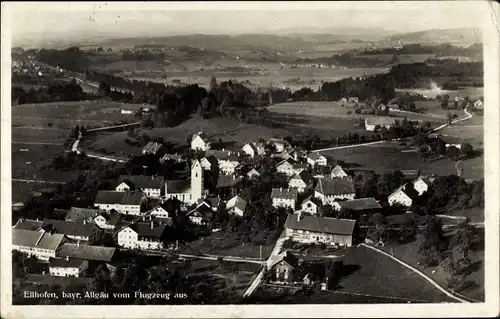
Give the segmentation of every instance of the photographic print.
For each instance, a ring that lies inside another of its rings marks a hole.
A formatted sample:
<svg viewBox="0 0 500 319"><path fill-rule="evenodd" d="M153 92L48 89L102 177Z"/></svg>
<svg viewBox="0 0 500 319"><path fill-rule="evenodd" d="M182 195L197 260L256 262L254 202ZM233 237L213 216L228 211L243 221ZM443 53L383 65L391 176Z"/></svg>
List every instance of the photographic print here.
<svg viewBox="0 0 500 319"><path fill-rule="evenodd" d="M9 123L10 141L1 154L10 153L8 212L2 206L2 233L11 232L3 257L12 266L11 285L12 306L105 306L150 306L281 305L402 305L485 304L489 258L485 248L490 237L485 236L488 194L484 181L499 173L485 172L487 107L498 110L498 102L487 98L484 20L490 18L493 2L380 2L333 2L323 9L300 2L258 3L195 3L109 3L23 4L9 6L9 46L2 51L2 67L8 67L9 86L2 90L2 124ZM491 136L498 142L498 121ZM314 315L312 310L297 316Z"/></svg>

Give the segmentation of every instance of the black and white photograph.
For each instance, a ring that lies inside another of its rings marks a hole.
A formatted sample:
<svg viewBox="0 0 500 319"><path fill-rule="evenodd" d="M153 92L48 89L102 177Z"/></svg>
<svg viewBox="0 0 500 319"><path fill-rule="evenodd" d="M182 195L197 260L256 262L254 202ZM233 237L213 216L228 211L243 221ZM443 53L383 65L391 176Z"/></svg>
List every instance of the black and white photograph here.
<svg viewBox="0 0 500 319"><path fill-rule="evenodd" d="M71 317L105 317L104 306L134 306L135 315L146 317L151 306L227 306L226 315L257 316L339 316L336 311L313 307L343 305L360 315L361 307L381 305L379 316L416 316L414 311L387 312L388 306L436 306L427 316L442 316L445 310L477 306L476 315L498 315L498 158L498 90L498 3L485 1L257 2L130 2L2 3L2 282L11 300L2 304L2 318L17 318L30 306L85 306ZM57 307L50 312L31 309L26 318L57 318ZM198 311L188 317L218 317L218 313ZM122 307L120 314L131 318L133 313Z"/></svg>

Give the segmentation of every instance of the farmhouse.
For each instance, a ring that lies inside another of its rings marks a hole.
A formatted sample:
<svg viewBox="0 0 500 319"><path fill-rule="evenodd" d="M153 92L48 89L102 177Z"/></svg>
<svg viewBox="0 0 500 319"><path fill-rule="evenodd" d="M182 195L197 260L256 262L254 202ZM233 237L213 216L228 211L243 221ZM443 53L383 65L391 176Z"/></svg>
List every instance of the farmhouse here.
<svg viewBox="0 0 500 319"><path fill-rule="evenodd" d="M140 192L124 192L101 190L97 192L97 194L94 203L94 205L100 209L107 211L115 210L121 214L130 215L140 215L141 211L141 205L145 199L144 193Z"/></svg>
<svg viewBox="0 0 500 319"><path fill-rule="evenodd" d="M114 247L110 247L90 245L84 245L69 243L64 243L61 247L58 256L64 258L68 257L71 258L77 258L90 261L94 261L111 262L117 249Z"/></svg>
<svg viewBox="0 0 500 319"><path fill-rule="evenodd" d="M202 225L206 225L213 214L213 211L211 207L206 202L202 202L196 206L193 210L189 211L186 215L193 224Z"/></svg>
<svg viewBox="0 0 500 319"><path fill-rule="evenodd" d="M349 177L349 175L343 170L341 166L337 165L332 169L332 170L330 174L330 178L342 178Z"/></svg>
<svg viewBox="0 0 500 319"><path fill-rule="evenodd" d="M232 151L218 150L208 150L205 155L208 156L213 156L217 159L219 167L219 172L225 175L231 175L235 173L237 167L240 165L239 158L240 153L230 152Z"/></svg>
<svg viewBox="0 0 500 319"><path fill-rule="evenodd" d="M115 228L121 220L122 219L122 215L113 209L112 211L108 212L103 212L94 218L94 223L99 227L102 229L107 230L114 230Z"/></svg>
<svg viewBox="0 0 500 319"><path fill-rule="evenodd" d="M254 178L254 177L256 178L261 176L261 172L255 168L251 168L246 174L246 176L250 179ZM261 171L263 170L261 169L260 169Z"/></svg>
<svg viewBox="0 0 500 319"><path fill-rule="evenodd" d="M405 207L409 207L411 206L413 201L411 197L407 194L406 195L405 188L406 184L405 184L395 190L388 198L388 202L390 206L399 205Z"/></svg>
<svg viewBox="0 0 500 319"><path fill-rule="evenodd" d="M298 195L298 191L295 189L293 189L273 188L271 192L272 204L272 206L276 208L281 207L290 208L295 209Z"/></svg>
<svg viewBox="0 0 500 319"><path fill-rule="evenodd" d="M355 195L355 189L354 184L351 178L325 178L323 179L319 179L314 192L314 197L319 198L324 205L328 204L331 205L337 200L350 199L354 199Z"/></svg>
<svg viewBox="0 0 500 319"><path fill-rule="evenodd" d="M236 170L236 169L239 165L239 162L235 161L221 161L219 164L219 172L222 174L227 175L231 175L235 174Z"/></svg>
<svg viewBox="0 0 500 319"><path fill-rule="evenodd" d="M145 213L145 215L148 215L154 218L162 218L164 219L169 218L169 213L165 207L164 205L158 205Z"/></svg>
<svg viewBox="0 0 500 319"><path fill-rule="evenodd" d="M209 170L211 169L211 165L212 165L210 161L205 157L203 157L200 161L201 167L202 165L203 170Z"/></svg>
<svg viewBox="0 0 500 319"><path fill-rule="evenodd" d="M301 207L302 212L307 213L314 215L317 215L320 211L322 206L323 206L320 200L311 196L309 196L302 202Z"/></svg>
<svg viewBox="0 0 500 319"><path fill-rule="evenodd" d="M418 192L418 196L420 196L424 194L428 189L431 184L432 184L431 179L428 178L423 176L421 176L416 179L416 180L413 181L413 185L414 189Z"/></svg>
<svg viewBox="0 0 500 319"><path fill-rule="evenodd" d="M160 159L160 163L163 163L167 161L173 161L177 163L185 162L187 160L182 155L178 154L166 154Z"/></svg>
<svg viewBox="0 0 500 319"><path fill-rule="evenodd" d="M395 103L391 104L389 104L388 107L390 111L399 111L400 109L399 105Z"/></svg>
<svg viewBox="0 0 500 319"><path fill-rule="evenodd" d="M297 161L298 159L298 155L297 151L293 148L292 147L288 147L282 151L280 155L281 158L285 160L290 159Z"/></svg>
<svg viewBox="0 0 500 319"><path fill-rule="evenodd" d="M147 144L142 150L142 154L147 155L145 154L159 155L163 155L163 154L165 151L165 149L163 145L159 143L150 141Z"/></svg>
<svg viewBox="0 0 500 319"><path fill-rule="evenodd" d="M206 151L210 149L210 143L208 138L203 132L199 132L196 134L194 134L191 140L191 149L194 150L202 151Z"/></svg>
<svg viewBox="0 0 500 319"><path fill-rule="evenodd" d="M64 235L70 239L87 242L88 244L97 243L101 239L103 234L101 229L97 225L93 223L87 223L84 221L83 223L71 222L60 220L49 219L45 219L42 224L41 228L47 232L51 232Z"/></svg>
<svg viewBox="0 0 500 319"><path fill-rule="evenodd" d="M55 234L51 232L47 232L42 229L39 231L34 230L18 229L12 229L12 250L16 250L37 257L38 259L46 261L57 256L61 246L67 240L63 234Z"/></svg>
<svg viewBox="0 0 500 319"><path fill-rule="evenodd" d="M299 259L295 255L288 251L285 251L272 259L269 269L271 276L271 282L276 283L294 283L297 274L297 270L299 266Z"/></svg>
<svg viewBox="0 0 500 319"><path fill-rule="evenodd" d="M103 210L87 208L71 207L71 208L66 215L65 218L66 221L78 222L83 223L81 222L85 221L88 223L93 223L95 218L103 212L105 212Z"/></svg>
<svg viewBox="0 0 500 319"><path fill-rule="evenodd" d="M289 214L285 223L286 236L294 241L302 243L323 243L329 245L333 245L352 246L352 241L353 233L356 221L349 219L342 219L322 217L309 216L298 213Z"/></svg>
<svg viewBox="0 0 500 319"><path fill-rule="evenodd" d="M246 154L253 158L253 157L258 156L259 156L265 153L265 148L263 144L261 143L259 143L249 142L242 147L242 151Z"/></svg>
<svg viewBox="0 0 500 319"><path fill-rule="evenodd" d="M64 258L49 258L49 271L50 275L56 276L67 277L80 277L88 268L88 261L83 259L66 257Z"/></svg>
<svg viewBox="0 0 500 319"><path fill-rule="evenodd" d="M289 160L284 160L277 164L277 172L283 174L284 174L289 177L291 177L297 174L298 174L307 168L306 164L298 163L294 163L292 159L287 159Z"/></svg>
<svg viewBox="0 0 500 319"><path fill-rule="evenodd" d="M158 225L152 220L148 222L138 221L128 225L117 232L117 241L119 246L131 249L160 249L164 248L164 243L163 241L167 226L163 224Z"/></svg>
<svg viewBox="0 0 500 319"><path fill-rule="evenodd" d="M441 135L439 138L445 143L445 147L447 148L454 147L458 148L460 150L462 146L462 140L453 136Z"/></svg>
<svg viewBox="0 0 500 319"><path fill-rule="evenodd" d="M484 102L480 99L479 99L475 101L474 104L474 108L477 109L483 109L484 107Z"/></svg>
<svg viewBox="0 0 500 319"><path fill-rule="evenodd" d="M35 230L39 230L43 223L43 221L28 219L20 218L13 227L15 229L32 230L37 231Z"/></svg>
<svg viewBox="0 0 500 319"><path fill-rule="evenodd" d="M311 165L311 167L320 166L326 166L327 164L327 158L317 152L311 152L307 157L307 163Z"/></svg>
<svg viewBox="0 0 500 319"><path fill-rule="evenodd" d="M377 127L389 129L395 125L398 118L393 117L389 117L383 116L385 117L375 117L365 118L365 129L368 131L374 131Z"/></svg>
<svg viewBox="0 0 500 319"><path fill-rule="evenodd" d="M276 152L280 153L287 147L289 147L289 143L285 140L280 139L276 138L272 138L268 140L268 145L272 145L276 148Z"/></svg>
<svg viewBox="0 0 500 319"><path fill-rule="evenodd" d="M245 211L247 206L247 202L242 198L239 196L235 196L228 201L227 201L226 205L226 209L230 214L234 214L239 216L242 217Z"/></svg>
<svg viewBox="0 0 500 319"><path fill-rule="evenodd" d="M359 214L363 214L375 212L382 208L380 204L373 198L362 198L356 199L351 200L334 202L333 205L333 209L339 211L343 209Z"/></svg>
<svg viewBox="0 0 500 319"><path fill-rule="evenodd" d="M115 190L121 192L138 191L142 191L147 197L152 198L160 198L161 194L164 184L164 178L156 176L130 175L121 175L118 180L118 185Z"/></svg>
<svg viewBox="0 0 500 319"><path fill-rule="evenodd" d="M191 177L190 181L182 180L167 180L165 184L165 200L174 198L179 200L183 203L190 204L196 203L200 200L206 195L206 191L203 185L203 170L200 161L194 160L191 166Z"/></svg>
<svg viewBox="0 0 500 319"><path fill-rule="evenodd" d="M307 188L312 187L313 182L313 178L312 177L308 171L304 170L290 179L289 184L289 188L294 188L298 190L298 192L304 192Z"/></svg>

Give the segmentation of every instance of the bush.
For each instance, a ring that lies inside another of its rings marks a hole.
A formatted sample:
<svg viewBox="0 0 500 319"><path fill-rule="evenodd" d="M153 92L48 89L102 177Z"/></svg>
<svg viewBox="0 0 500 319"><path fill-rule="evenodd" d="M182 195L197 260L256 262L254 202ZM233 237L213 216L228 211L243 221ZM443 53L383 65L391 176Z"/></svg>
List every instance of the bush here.
<svg viewBox="0 0 500 319"><path fill-rule="evenodd" d="M355 110L355 114L361 114L361 109L360 108L356 108Z"/></svg>

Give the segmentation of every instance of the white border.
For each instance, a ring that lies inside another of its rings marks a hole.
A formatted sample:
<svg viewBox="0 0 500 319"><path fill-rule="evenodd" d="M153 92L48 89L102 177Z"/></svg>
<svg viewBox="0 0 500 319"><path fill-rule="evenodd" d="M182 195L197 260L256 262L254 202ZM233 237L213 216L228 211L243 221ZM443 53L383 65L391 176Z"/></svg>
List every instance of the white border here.
<svg viewBox="0 0 500 319"><path fill-rule="evenodd" d="M1 145L2 149L1 166L1 254L2 258L1 277L1 316L8 318L134 318L188 317L192 318L205 317L217 318L222 317L356 317L364 318L369 317L441 317L498 316L499 312L499 195L499 104L499 49L500 17L497 3L478 1L464 2L460 1L434 2L362 2L349 4L349 8L368 10L395 10L402 7L413 8L424 6L433 7L437 5L448 8L451 20L455 6L484 7L483 27L485 72L485 112L484 116L485 138L485 175L486 199L485 218L486 232L485 265L486 302L482 304L441 304L419 305L384 304L378 305L359 304L353 305L243 305L217 306L11 306L11 276L12 270L10 245L11 237L11 215L11 187L10 74L10 14L11 10L40 11L143 10L237 10L301 10L314 8L316 10L339 8L339 3L327 2L259 2L161 3L102 3L2 3L1 11L2 79L1 95L2 99L1 116Z"/></svg>

